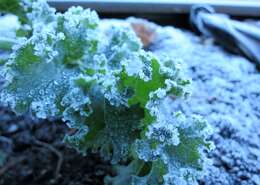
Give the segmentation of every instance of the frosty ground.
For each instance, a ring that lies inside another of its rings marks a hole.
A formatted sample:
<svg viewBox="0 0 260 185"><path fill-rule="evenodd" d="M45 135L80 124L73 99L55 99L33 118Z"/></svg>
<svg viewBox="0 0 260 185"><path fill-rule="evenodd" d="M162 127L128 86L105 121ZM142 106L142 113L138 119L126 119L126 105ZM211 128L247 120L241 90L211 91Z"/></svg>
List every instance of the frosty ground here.
<svg viewBox="0 0 260 185"><path fill-rule="evenodd" d="M153 37L148 41L146 49L154 52L161 58L164 53L181 61L186 68L185 74L193 80L191 89L193 93L187 101L175 101L172 105L172 110L181 110L187 114L199 114L206 118L213 128L214 133L212 137L216 147L214 151L207 155L212 159L213 164L206 167L204 176L198 183L208 185L260 185L260 179L260 75L254 64L243 57L228 53L219 47L213 44L211 40L206 39L196 36L191 32L171 27L163 27L141 20L129 19L125 21L105 20L101 24L105 27L112 24L131 24L135 22L151 30ZM82 156L62 143L62 137L70 131L60 120L38 120L25 116L16 116L5 108L1 108L0 115L0 149L7 154L7 161L0 171L0 185L16 185L20 184L35 185L54 184L65 185L102 184L104 176L113 172L108 163L100 159L97 154L90 154L86 156ZM59 171L59 177L55 173L59 159L62 166Z"/></svg>

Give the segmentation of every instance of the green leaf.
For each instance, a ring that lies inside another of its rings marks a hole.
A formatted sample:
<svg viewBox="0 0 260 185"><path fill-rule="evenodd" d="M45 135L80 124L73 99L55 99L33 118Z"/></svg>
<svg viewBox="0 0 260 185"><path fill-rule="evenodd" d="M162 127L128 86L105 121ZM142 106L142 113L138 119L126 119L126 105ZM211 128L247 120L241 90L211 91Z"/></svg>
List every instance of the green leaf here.
<svg viewBox="0 0 260 185"><path fill-rule="evenodd" d="M16 40L12 38L6 38L0 37L0 49L3 50L7 50L7 51L12 49L12 47L16 44L17 44Z"/></svg>
<svg viewBox="0 0 260 185"><path fill-rule="evenodd" d="M128 101L129 105L139 104L144 108L146 104L149 100L149 94L154 91L161 87L164 87L165 85L164 83L166 78L162 75L160 73L160 66L158 62L155 58L151 59L152 75L151 79L147 81L146 81L138 76L129 76L124 70L122 73L120 78L123 85L123 87L132 88L134 92L134 94Z"/></svg>
<svg viewBox="0 0 260 185"><path fill-rule="evenodd" d="M92 98L92 103L93 113L87 118L86 122L89 128L88 134L86 136L80 143L79 148L86 150L90 148L101 151L101 155L107 159L111 160L113 164L120 162L119 161L127 159L129 156L130 150L136 138L140 136L141 129L140 126L140 121L144 116L143 109L135 106L128 108L122 106L118 107L111 106L108 102L103 99L93 100ZM72 144L72 143L68 140Z"/></svg>
<svg viewBox="0 0 260 185"><path fill-rule="evenodd" d="M26 23L28 20L26 15L26 11L25 11L23 6L22 5L22 1L18 0L0 0L0 12L5 13L10 13L14 14L18 16L20 21L23 23Z"/></svg>
<svg viewBox="0 0 260 185"><path fill-rule="evenodd" d="M195 184L197 179L201 174L205 160L205 156L202 154L202 150L209 149L210 142L205 141L205 134L208 133L208 127L206 123L200 119L196 118L192 118L188 119L185 118L184 120L178 120L177 118L175 124L180 134L179 138L180 138L179 144L168 144L164 142L159 142L154 138L152 134L149 135L145 138L136 142L135 149L139 158L145 161L150 161L154 164L160 161L161 169L165 169L160 171L164 179L164 184L167 185L176 184L176 185L184 183L191 184ZM161 124L161 130L167 130L163 127L168 128L170 125ZM159 172L153 174L151 169L150 178L156 178L156 176ZM161 135L162 138L168 135ZM151 130L152 133L156 130ZM156 145L154 145L155 140L156 141Z"/></svg>
<svg viewBox="0 0 260 185"><path fill-rule="evenodd" d="M41 1L29 1L29 6L24 0L17 4L25 11L30 21L31 33L13 47L12 53L1 69L5 78L5 82L0 92L0 102L11 107L15 112L20 113L30 112L40 118L47 118L52 117L61 118L75 132L66 136L64 140L83 153L89 150L99 151L102 156L116 166L117 175L106 179L106 184L149 185L195 184L197 176L201 173L204 161L203 149L209 149L209 143L204 139L209 135L207 123L201 119L194 119L172 110L169 95L175 98L187 96L186 87L191 82L185 79L180 73L181 69L176 61L166 57L159 59L151 53L143 50L140 40L128 26L105 28L99 25L99 18L95 12L78 7L72 7L64 13L58 13L45 2ZM1 7L14 12L15 7Z"/></svg>
<svg viewBox="0 0 260 185"><path fill-rule="evenodd" d="M28 44L17 51L16 56L13 60L6 64L9 67L6 67L6 74L10 74L14 75L10 77L10 81L6 83L5 88L1 94L2 96L2 100L8 104L18 113L23 113L27 111L31 108L33 112L37 114L38 117L45 118L51 116L56 116L60 114L59 104L59 100L64 96L69 87L69 77L73 76L76 72L75 70L67 69L59 63L51 62L47 62L40 57L34 54L33 44Z"/></svg>

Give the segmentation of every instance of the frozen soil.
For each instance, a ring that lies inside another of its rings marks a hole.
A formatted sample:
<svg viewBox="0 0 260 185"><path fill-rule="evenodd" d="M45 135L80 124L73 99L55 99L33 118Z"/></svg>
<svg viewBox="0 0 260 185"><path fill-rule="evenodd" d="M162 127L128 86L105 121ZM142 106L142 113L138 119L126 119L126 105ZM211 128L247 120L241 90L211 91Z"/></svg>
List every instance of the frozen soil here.
<svg viewBox="0 0 260 185"><path fill-rule="evenodd" d="M209 156L213 161L213 165L206 167L206 176L199 182L204 185L260 185L260 74L253 63L242 57L231 54L214 45L211 40L200 38L189 32L185 32L171 27L156 27L158 38L149 49L161 56L163 52L173 57L181 59L186 68L186 74L193 80L192 89L192 96L185 102L176 100L172 105L173 109L179 109L188 114L199 114L206 118L213 129L214 133L211 139L214 141L216 148Z"/></svg>
<svg viewBox="0 0 260 185"><path fill-rule="evenodd" d="M7 160L2 168L0 168L0 185L64 185L86 185L95 184L99 185L103 184L104 175L111 174L111 166L106 162L101 160L97 154L88 154L87 156L83 156L73 149L66 146L62 141L64 134L69 132L69 131L65 124L59 121L34 120L25 116L16 116L11 112L4 108L0 108L0 147L7 155ZM59 168L59 162L61 165Z"/></svg>
<svg viewBox="0 0 260 185"><path fill-rule="evenodd" d="M246 59L226 52L213 44L211 40L207 40L196 36L192 33L171 27L162 27L140 20L131 19L126 22L122 21L106 20L103 25L137 23L143 25L142 31L149 29L149 37L145 37L146 49L154 52L161 58L164 53L183 62L186 67L186 75L194 80L191 89L194 94L186 101L175 101L171 108L181 110L186 114L199 114L206 118L214 130L212 138L216 146L215 150L208 155L213 164L205 168L205 176L198 182L202 185L260 185L260 75L255 66ZM7 154L7 160L0 170L0 185L45 185L49 184L70 185L82 185L103 184L104 176L112 173L111 166L106 162L101 160L97 154L82 155L65 145L62 141L64 135L70 131L65 124L58 120L50 121L33 119L26 116L16 116L5 108L0 108L0 149ZM58 165L61 161L60 171Z"/></svg>

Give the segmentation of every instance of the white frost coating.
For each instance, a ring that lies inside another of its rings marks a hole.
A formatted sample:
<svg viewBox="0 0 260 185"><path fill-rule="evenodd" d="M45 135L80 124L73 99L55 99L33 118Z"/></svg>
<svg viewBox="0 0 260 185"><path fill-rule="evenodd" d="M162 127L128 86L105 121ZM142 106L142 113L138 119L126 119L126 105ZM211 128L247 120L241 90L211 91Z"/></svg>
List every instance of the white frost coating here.
<svg viewBox="0 0 260 185"><path fill-rule="evenodd" d="M64 15L65 20L65 24L64 24L66 32L74 33L78 31L78 29L91 29L97 26L99 19L98 21L98 16L96 12L90 10L90 9L85 10L84 11L82 7L71 7Z"/></svg>
<svg viewBox="0 0 260 185"><path fill-rule="evenodd" d="M159 153L159 148L152 150L150 150L151 144L148 142L141 140L137 140L136 143L136 149L135 149L137 154L138 154L139 159L141 159L147 162L149 161L153 161L157 159L158 159Z"/></svg>
<svg viewBox="0 0 260 185"><path fill-rule="evenodd" d="M165 120L165 122L162 121L158 123L153 123L153 124L149 126L148 131L147 133L146 131L146 135L148 138L157 140L164 144L173 145L178 145L180 142L178 129L173 125L172 124L168 124Z"/></svg>
<svg viewBox="0 0 260 185"><path fill-rule="evenodd" d="M32 102L31 106L31 110L35 113L38 118L45 119L49 117L53 117L57 114L58 110L55 106L54 104L53 106L52 102L48 103L48 102L43 103L43 101L38 101L40 102L33 101L35 102ZM51 112L49 112L49 110L45 108L48 107L53 111Z"/></svg>
<svg viewBox="0 0 260 185"><path fill-rule="evenodd" d="M157 89L157 90L150 93L149 96L151 99L158 99L156 98L160 99L164 98L167 94L166 95L166 90L161 88Z"/></svg>
<svg viewBox="0 0 260 185"><path fill-rule="evenodd" d="M48 6L44 0L40 0L32 3L26 2L28 7L30 5L33 11L28 13L27 14L28 19L31 21L32 21L32 28L35 33L37 32L41 32L42 29L48 24L52 22L55 18L54 13L55 15L56 10L55 9Z"/></svg>
<svg viewBox="0 0 260 185"><path fill-rule="evenodd" d="M40 33L38 37L32 37L31 42L34 46L34 54L41 57L45 57L47 59L46 61L47 63L53 61L54 58L58 56L59 52L56 50L54 50L54 47L56 43L62 40L64 40L64 34L60 33L59 32L56 36L55 30L54 30L51 28L45 28L45 29L41 31L47 32L44 34Z"/></svg>
<svg viewBox="0 0 260 185"><path fill-rule="evenodd" d="M129 76L133 76L137 74L141 71L143 67L143 63L139 58L138 56L132 56L134 57L129 59L123 60L121 64L124 66L126 71ZM134 61L136 62L133 62Z"/></svg>
<svg viewBox="0 0 260 185"><path fill-rule="evenodd" d="M90 104L90 100L89 97L85 96L82 91L78 88L74 88L65 96L64 96L61 102L61 105L65 107L69 106L77 111L79 110L81 106L86 104Z"/></svg>
<svg viewBox="0 0 260 185"><path fill-rule="evenodd" d="M159 182L163 182L163 175L169 174L183 179L188 176L187 182L194 182L201 170L204 159L201 148L207 148L208 143L205 139L207 124L203 120L188 118L175 111L168 114L166 106L162 108L167 98L171 96L176 99L187 95L186 86L190 83L180 75L180 70L178 66L178 60L159 59L151 53L143 50L140 40L129 26L117 27L112 27L107 30L100 30L98 17L95 12L78 7L73 7L64 13L57 13L44 2L35 2L29 17L34 18L31 24L33 31L31 36L15 50L6 67L6 77L10 80L6 85L2 97L9 97L7 104L11 104L16 111L22 113L30 110L39 117L44 118L55 116L60 117L66 122L68 126L75 129L76 133L64 139L79 150L85 152L89 149L99 151L103 157L110 160L113 165L131 160L138 166L132 166L128 173L113 177L109 180L115 181L112 185L122 185L115 182L126 182L133 185L142 184L158 185ZM152 166L144 177L139 176L144 168L138 165ZM172 179L176 183L180 183L178 179L171 177L165 179L165 185ZM188 171L193 173L188 175Z"/></svg>
<svg viewBox="0 0 260 185"><path fill-rule="evenodd" d="M177 185L175 184L182 185L188 185L186 180L181 177L179 177L175 175L169 174L167 174L163 176L164 180L164 185Z"/></svg>
<svg viewBox="0 0 260 185"><path fill-rule="evenodd" d="M1 16L0 23L0 35L1 37L14 38L16 37L16 32L21 26L20 22L18 21L18 17L13 15L8 15L10 14L3 16Z"/></svg>

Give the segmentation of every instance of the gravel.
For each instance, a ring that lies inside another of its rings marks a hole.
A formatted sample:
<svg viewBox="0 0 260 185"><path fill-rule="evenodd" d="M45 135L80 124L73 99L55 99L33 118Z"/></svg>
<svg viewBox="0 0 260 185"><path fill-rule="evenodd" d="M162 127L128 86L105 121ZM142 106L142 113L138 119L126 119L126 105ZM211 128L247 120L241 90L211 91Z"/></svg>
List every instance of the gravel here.
<svg viewBox="0 0 260 185"><path fill-rule="evenodd" d="M181 101L177 101L172 105L174 109L180 109L186 114L198 114L204 116L213 128L214 133L211 139L214 141L216 147L214 151L207 155L213 160L213 165L207 166L205 177L199 182L206 185L260 185L260 94L260 74L253 63L242 57L231 54L216 46L212 40L198 37L192 33L169 27L157 27L158 38L150 49L155 52L160 57L164 53L170 54L172 57L181 59L186 67L186 75L194 80L191 89L193 93L191 97L185 102Z"/></svg>

